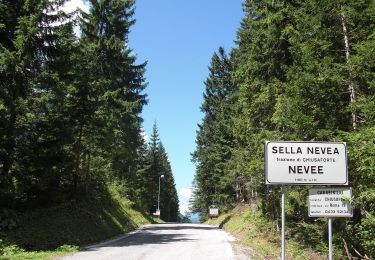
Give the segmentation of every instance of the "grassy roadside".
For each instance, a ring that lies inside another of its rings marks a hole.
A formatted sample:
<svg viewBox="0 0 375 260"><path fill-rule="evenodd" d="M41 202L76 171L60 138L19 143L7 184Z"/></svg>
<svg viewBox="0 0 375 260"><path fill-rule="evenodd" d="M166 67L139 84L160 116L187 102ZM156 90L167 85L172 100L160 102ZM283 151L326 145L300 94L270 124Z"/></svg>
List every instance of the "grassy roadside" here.
<svg viewBox="0 0 375 260"><path fill-rule="evenodd" d="M120 234L129 232L142 225L155 222L155 220L133 208L133 203L120 197L116 192L110 192L109 193L91 197L79 202L74 201L50 208L36 210L27 214L22 215L19 219L18 227L10 232L4 232L0 233L0 259L51 259L55 257L62 256L78 251L80 247L110 238Z"/></svg>
<svg viewBox="0 0 375 260"><path fill-rule="evenodd" d="M52 251L24 251L21 249L14 246L10 247L12 248L4 248L5 252L1 257L0 255L0 259L16 259L35 260L40 259L42 260L53 259L57 257L62 257L78 251L78 247L68 246L63 246L60 248L56 249Z"/></svg>
<svg viewBox="0 0 375 260"><path fill-rule="evenodd" d="M261 216L260 212L253 213L248 205L246 206L238 206L230 212L222 215L218 218L209 220L205 223L216 225L222 225L224 229L236 237L238 244L246 246L248 249L246 250L252 259L279 259L281 252L281 244L280 235L274 229L274 225L270 222ZM313 260L327 259L323 255L305 247L293 239L288 239L286 246L287 259L315 259Z"/></svg>

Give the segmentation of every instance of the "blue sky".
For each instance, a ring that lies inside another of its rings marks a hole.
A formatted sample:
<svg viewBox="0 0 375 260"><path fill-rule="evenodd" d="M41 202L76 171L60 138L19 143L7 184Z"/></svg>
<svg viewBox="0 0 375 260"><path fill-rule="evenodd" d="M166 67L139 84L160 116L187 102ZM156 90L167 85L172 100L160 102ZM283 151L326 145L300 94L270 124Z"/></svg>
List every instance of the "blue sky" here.
<svg viewBox="0 0 375 260"><path fill-rule="evenodd" d="M135 18L137 23L132 27L129 39L129 45L138 57L138 62L148 61L146 77L149 85L146 91L150 103L144 108L143 115L145 132L150 136L154 121L157 121L160 137L168 153L180 200L180 208L182 212L186 209L191 186L195 171L195 167L191 160L191 154L195 149L195 141L197 126L201 121L203 115L200 111L200 106L203 100L204 82L208 75L208 68L213 53L222 45L227 51L233 47L240 21L243 16L241 0L150 0L137 0Z"/></svg>
<svg viewBox="0 0 375 260"><path fill-rule="evenodd" d="M160 136L169 156L180 200L180 210L183 214L187 207L190 190L195 171L195 167L191 160L191 154L195 149L195 141L197 126L201 121L203 115L200 111L200 106L203 100L204 82L208 75L208 68L212 55L221 45L228 51L233 47L240 21L243 16L241 0L137 0L135 16L136 22L132 28L129 37L129 45L138 58L138 64L148 60L147 71L145 76L149 85L146 91L149 101L142 114L144 121L144 129L147 135L151 135L153 123L157 121ZM66 10L74 10L77 6L87 11L87 3L82 0L72 0L66 4Z"/></svg>

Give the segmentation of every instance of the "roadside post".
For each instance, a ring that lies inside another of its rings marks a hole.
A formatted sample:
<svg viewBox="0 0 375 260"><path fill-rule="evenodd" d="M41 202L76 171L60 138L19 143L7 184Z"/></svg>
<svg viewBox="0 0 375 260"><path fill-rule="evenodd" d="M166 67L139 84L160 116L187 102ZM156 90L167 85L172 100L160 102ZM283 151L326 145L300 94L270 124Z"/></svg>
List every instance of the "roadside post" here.
<svg viewBox="0 0 375 260"><path fill-rule="evenodd" d="M153 213L153 216L161 218L160 217L160 209L157 209L156 212Z"/></svg>
<svg viewBox="0 0 375 260"><path fill-rule="evenodd" d="M313 142L291 141L265 141L265 156L264 160L265 174L265 179L266 185L281 185L281 190L282 194L281 201L281 218L282 226L281 230L282 250L281 260L285 260L285 185L348 185L347 154L346 143L342 142Z"/></svg>
<svg viewBox="0 0 375 260"><path fill-rule="evenodd" d="M328 220L328 231L329 235L328 233L329 247L329 260L333 260L333 255L332 238L332 218L329 217Z"/></svg>
<svg viewBox="0 0 375 260"><path fill-rule="evenodd" d="M282 214L282 231L281 229L282 235L282 260L286 259L285 258L285 192L284 185L281 186L282 196L282 202L281 200L282 206L282 211L281 216Z"/></svg>
<svg viewBox="0 0 375 260"><path fill-rule="evenodd" d="M328 217L328 230L329 252L329 260L333 260L332 233L332 217L353 217L353 211L350 202L352 195L352 189L349 187L330 187L328 188L313 188L309 189L308 208L309 206L309 217Z"/></svg>

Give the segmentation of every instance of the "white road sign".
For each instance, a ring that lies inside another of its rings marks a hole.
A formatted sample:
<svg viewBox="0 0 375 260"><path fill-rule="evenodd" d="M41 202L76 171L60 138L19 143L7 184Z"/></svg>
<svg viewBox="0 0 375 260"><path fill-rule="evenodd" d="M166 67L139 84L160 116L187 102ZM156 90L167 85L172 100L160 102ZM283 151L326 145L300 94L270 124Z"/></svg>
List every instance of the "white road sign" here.
<svg viewBox="0 0 375 260"><path fill-rule="evenodd" d="M347 156L346 143L342 142L306 142L268 141L265 145L265 172L266 184L272 184L319 185L323 184L334 185L348 185Z"/></svg>
<svg viewBox="0 0 375 260"><path fill-rule="evenodd" d="M209 208L209 216L218 216L219 215L219 211L218 208Z"/></svg>
<svg viewBox="0 0 375 260"><path fill-rule="evenodd" d="M344 188L313 188L309 190L309 197L308 201L309 209L309 217L351 217L353 216L351 204L344 198L350 199L352 195L352 191L351 188Z"/></svg>

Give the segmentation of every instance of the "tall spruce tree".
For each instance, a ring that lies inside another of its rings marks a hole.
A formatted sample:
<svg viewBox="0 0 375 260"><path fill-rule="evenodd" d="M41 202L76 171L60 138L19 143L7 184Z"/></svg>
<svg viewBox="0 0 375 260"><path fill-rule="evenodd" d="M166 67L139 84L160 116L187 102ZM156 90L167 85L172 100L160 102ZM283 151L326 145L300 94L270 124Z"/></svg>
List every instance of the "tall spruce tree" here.
<svg viewBox="0 0 375 260"><path fill-rule="evenodd" d="M142 170L144 187L143 189L144 193L140 194L142 197L143 203L151 214L156 210L158 201L159 185L160 180L160 204L161 218L166 221L177 221L179 204L176 188L172 171L168 158L168 156L162 143L159 138L158 128L155 121L153 128L153 131L149 142L148 149ZM162 174L164 178L161 178Z"/></svg>
<svg viewBox="0 0 375 260"><path fill-rule="evenodd" d="M67 71L59 67L64 59L69 60L68 52L72 35L72 23L68 20L69 16L63 12L56 12L66 1L1 1L0 6L1 17L0 24L0 32L1 36L0 45L1 52L0 89L1 124L0 131L0 161L1 175L0 187L2 202L9 205L9 198L11 198L11 205L15 206L21 202L27 202L36 198L51 199L50 195L59 184L64 166L62 162L66 156L63 146L68 128L63 106L66 93L64 87Z"/></svg>
<svg viewBox="0 0 375 260"><path fill-rule="evenodd" d="M177 191L175 185L174 177L172 171L167 152L166 153L164 146L160 141L159 145L158 150L160 154L162 166L162 174L165 176L161 180L160 203L161 217L164 221L173 222L177 222L179 214L179 203Z"/></svg>
<svg viewBox="0 0 375 260"><path fill-rule="evenodd" d="M234 200L234 190L233 181L229 176L226 165L231 155L231 149L233 141L232 133L231 129L232 125L231 115L233 103L232 96L236 89L231 76L233 68L233 63L231 59L225 52L223 48L219 48L218 52L213 55L209 69L211 73L205 82L206 88L204 95L204 102L200 110L205 113L202 123L197 134L197 148L193 155L193 160L196 164L197 170L195 178L194 201L193 206L194 210L204 212L212 204L223 206Z"/></svg>
<svg viewBox="0 0 375 260"><path fill-rule="evenodd" d="M144 168L143 172L144 194L141 194L142 197L147 210L148 210L152 213L156 209L157 201L158 185L159 177L163 174L162 170L161 159L159 151L159 146L160 142L158 130L156 122L155 122L153 127L153 131L148 145L148 148L143 168Z"/></svg>
<svg viewBox="0 0 375 260"><path fill-rule="evenodd" d="M78 198L82 192L86 192L91 188L104 187L106 182L118 179L125 185L127 195L134 196L137 182L136 173L141 161L142 138L140 128L142 120L140 116L141 111L146 102L144 77L145 64L137 65L135 57L128 46L128 35L130 26L135 22L131 19L134 1L90 1L91 9L89 14L81 13L81 24L82 34L78 42L73 33L73 16L60 11L65 1L0 1L1 61L0 115L2 122L0 129L0 171L0 199L2 204L13 205L28 203L30 207L53 202L57 202L73 197Z"/></svg>
<svg viewBox="0 0 375 260"><path fill-rule="evenodd" d="M89 14L82 12L83 19L81 24L82 34L80 42L83 54L78 59L78 68L85 77L78 78L75 87L76 98L73 104L77 109L76 118L77 122L75 148L76 166L73 176L75 189L86 175L101 176L110 173L125 181L135 177L137 150L142 144L141 135L141 121L140 114L146 102L146 96L142 92L145 87L144 76L145 64L137 65L135 57L128 46L129 27L135 22L132 18L134 1L127 0L107 1L98 1L92 0Z"/></svg>
<svg viewBox="0 0 375 260"><path fill-rule="evenodd" d="M239 183L242 187L241 191L246 199L262 194L264 200L271 203L265 203L263 209L269 215L276 219L278 210L278 197L276 192L269 193L264 184L263 177L263 164L262 160L264 140L286 138L279 135L279 129L273 119L278 98L285 90L287 68L293 63L289 48L290 44L284 33L291 23L290 15L293 11L294 5L293 1L255 1L249 0L244 3L245 18L241 21L241 27L238 32L237 41L238 47L236 51L234 77L239 89L237 97L237 113L234 117L234 133L236 146L233 152L234 156L231 162L233 169L239 176Z"/></svg>

